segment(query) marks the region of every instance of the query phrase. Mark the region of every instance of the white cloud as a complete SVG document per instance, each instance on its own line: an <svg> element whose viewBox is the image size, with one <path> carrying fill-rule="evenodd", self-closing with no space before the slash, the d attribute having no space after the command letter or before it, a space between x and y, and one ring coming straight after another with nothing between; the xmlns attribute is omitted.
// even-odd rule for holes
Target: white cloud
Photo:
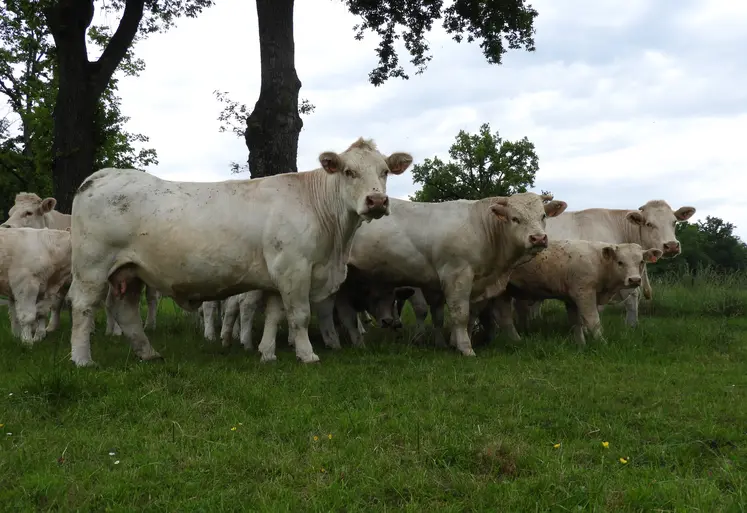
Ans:
<svg viewBox="0 0 747 513"><path fill-rule="evenodd" d="M435 57L424 74L374 87L367 82L368 73L376 63L374 35L355 42L352 27L357 21L340 1L297 2L295 18L297 72L303 84L301 95L316 105L316 111L305 119L299 145L299 170L315 168L320 151L341 150L359 136L375 138L383 152L410 151L419 162L436 154L444 158L459 129L475 132L484 121L508 140L528 136L541 156L536 188L550 189L573 210L597 206L634 208L652 198L664 198L674 206L694 205L699 220L714 214L737 224L740 235L747 240L747 223L740 218L745 202L740 195L747 187L747 154L742 139L747 130L747 74L741 64L747 45L747 36L741 28L747 21L747 7L729 0L597 1L593 0L537 1L537 52L510 51L501 67L487 64L477 44L457 44L439 27L428 37ZM210 181L230 178L229 161L246 161L244 140L218 132L220 104L211 96L214 89L227 90L233 99L252 107L259 93L260 67L256 12L252 1L223 0L196 19L180 20L176 28L141 43L135 51L148 65L140 78L122 80L123 112L132 118L128 128L150 136L161 163L149 171L168 179ZM390 179L390 194L403 198L416 190L409 173Z"/></svg>

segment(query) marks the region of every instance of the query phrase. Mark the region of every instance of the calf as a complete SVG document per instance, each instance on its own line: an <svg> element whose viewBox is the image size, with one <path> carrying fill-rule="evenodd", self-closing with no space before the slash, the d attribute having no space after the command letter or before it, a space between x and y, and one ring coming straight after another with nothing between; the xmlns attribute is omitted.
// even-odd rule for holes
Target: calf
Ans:
<svg viewBox="0 0 747 513"><path fill-rule="evenodd" d="M68 231L48 229L42 230L30 228L9 228L0 231L0 293L8 296L11 326L14 337L20 335L23 342L30 345L42 339L46 335L45 324L50 307L64 285L69 281L71 272L71 236Z"/></svg>
<svg viewBox="0 0 747 513"><path fill-rule="evenodd" d="M511 299L529 300L559 299L565 302L569 319L573 326L575 338L579 345L585 345L584 331L590 332L594 338L603 336L597 306L606 304L619 290L640 287L645 264L654 262L664 253L659 249L644 250L635 243L613 244L580 240L550 241L549 247L534 259L517 267L512 271L506 292L497 297L499 326L507 332L510 337L516 340L520 339L513 323L511 311ZM517 300L517 308L520 324L525 325L527 312Z"/></svg>

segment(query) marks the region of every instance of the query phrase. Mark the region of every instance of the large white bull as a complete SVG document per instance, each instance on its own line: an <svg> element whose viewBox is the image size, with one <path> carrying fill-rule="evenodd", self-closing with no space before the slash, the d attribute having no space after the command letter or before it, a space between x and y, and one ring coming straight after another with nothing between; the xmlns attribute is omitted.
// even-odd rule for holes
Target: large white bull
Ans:
<svg viewBox="0 0 747 513"><path fill-rule="evenodd" d="M212 183L171 182L134 170L106 169L94 173L82 183L73 201L73 280L70 292L73 306L72 359L77 366L91 365L90 340L94 306L103 299L110 283L117 299L111 311L136 353L143 360L160 358L144 333L137 308L143 281L174 299L183 309L196 310L203 301L220 300L239 293L256 289L272 292L266 310L283 305L288 313L289 330L298 358L304 362L319 361L307 337L311 302L320 302L335 292L345 278L347 257L353 235L364 220L379 219L389 212L389 200L385 190L388 173L401 174L413 160L408 153L395 153L387 157L379 152L373 142L359 139L343 153L325 152L318 157L323 168L308 172L283 174L252 180L234 180ZM263 360L275 359L273 351L263 351Z"/></svg>
<svg viewBox="0 0 747 513"><path fill-rule="evenodd" d="M443 292L452 322L452 342L464 355L474 356L468 331L471 302L481 301L498 295L504 290L511 268L518 263L532 257L547 246L548 239L544 229L546 218L558 215L567 207L565 202L553 200L543 206L543 199L552 200L550 196L542 197L533 193L521 193L509 197L489 198L477 201L458 201L439 203L419 203L391 199L391 216L378 223L364 226L355 234L349 262L381 285L421 287L424 292Z"/></svg>

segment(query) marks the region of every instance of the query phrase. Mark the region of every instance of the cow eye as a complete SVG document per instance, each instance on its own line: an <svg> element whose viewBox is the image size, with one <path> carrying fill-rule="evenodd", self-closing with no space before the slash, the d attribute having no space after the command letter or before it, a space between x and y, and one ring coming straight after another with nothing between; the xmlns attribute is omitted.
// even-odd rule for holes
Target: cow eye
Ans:
<svg viewBox="0 0 747 513"><path fill-rule="evenodd" d="M514 222L514 223L518 224L520 223L520 219L516 217L512 217L512 222Z"/></svg>
<svg viewBox="0 0 747 513"><path fill-rule="evenodd" d="M618 266L622 267L624 265L622 261L619 261L617 262Z"/></svg>
<svg viewBox="0 0 747 513"><path fill-rule="evenodd" d="M654 227L652 223L648 222L646 224L647 227L652 228Z"/></svg>
<svg viewBox="0 0 747 513"><path fill-rule="evenodd" d="M346 177L353 178L355 175L355 173L350 169L345 169L344 174Z"/></svg>
<svg viewBox="0 0 747 513"><path fill-rule="evenodd" d="M26 217L32 216L33 214L34 213L30 211L26 211L23 216Z"/></svg>

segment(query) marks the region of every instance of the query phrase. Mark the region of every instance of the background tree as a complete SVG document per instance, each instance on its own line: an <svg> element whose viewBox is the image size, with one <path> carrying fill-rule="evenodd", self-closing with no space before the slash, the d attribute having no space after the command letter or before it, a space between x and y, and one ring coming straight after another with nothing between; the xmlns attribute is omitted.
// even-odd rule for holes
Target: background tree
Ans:
<svg viewBox="0 0 747 513"><path fill-rule="evenodd" d="M380 62L369 75L370 82L376 86L383 84L389 77L409 78L399 60L394 43L402 40L417 74L423 73L431 56L426 36L436 21L442 20L442 25L455 41L478 41L487 61L498 65L508 49L535 50L533 22L538 12L521 0L507 0L484 2L469 0L455 0L446 8L442 0L343 0L351 13L360 17L363 21L354 27L356 40L362 39L367 31L375 32L381 39L376 53ZM253 177L297 171L298 138L303 125L299 112L298 102L301 83L295 70L293 27L294 0L256 0L261 58L261 85L259 97L251 113L246 120L245 138L249 154L248 164Z"/></svg>
<svg viewBox="0 0 747 513"><path fill-rule="evenodd" d="M0 7L0 96L4 96L11 111L0 129L0 208L6 215L17 191L29 191L44 195L52 195L52 146L54 121L52 114L58 86L58 69L54 58L55 46L48 29L44 22L39 1L13 0ZM148 141L144 135L127 133L123 128L128 118L122 115L119 107L121 99L116 95L117 80L112 78L95 106L93 119L94 167L120 166L127 167L145 166L156 162L156 151L151 149L136 150L135 146ZM137 75L145 64L127 52L118 69L127 75ZM95 44L104 44L107 38L101 27L91 27L88 31L89 39Z"/></svg>
<svg viewBox="0 0 747 513"><path fill-rule="evenodd" d="M452 162L444 162L437 157L427 159L421 164L415 165L412 172L414 183L422 184L422 188L409 198L414 201L438 202L462 199L479 199L492 196L506 196L525 191L534 185L535 176L539 166L534 145L525 138L514 142L501 140L498 132L491 134L489 124L482 124L478 134L472 135L462 130L458 133L454 144L448 149Z"/></svg>
<svg viewBox="0 0 747 513"><path fill-rule="evenodd" d="M125 58L136 37L143 38L152 33L169 29L180 16L194 17L213 4L213 0L8 0L14 2L37 5L43 14L42 18L54 39L58 81L54 110L54 124L52 154L52 178L58 209L70 213L73 198L78 185L93 171L96 154L96 141L95 132L97 108L116 70ZM87 35L97 7L104 12L121 17L116 30L110 34L107 28L99 27L97 43L104 49L97 60L89 61L88 54Z"/></svg>
<svg viewBox="0 0 747 513"><path fill-rule="evenodd" d="M230 132L243 139L246 137L247 124L247 119L249 115L249 110L246 105L229 99L228 93L215 90L214 94L216 98L223 106L218 118L220 123L219 132ZM315 105L311 104L307 99L301 99L299 106L299 116L311 114L315 109ZM232 173L238 173L250 170L248 164L240 164L232 160L230 167ZM256 175L250 175L251 178L259 177Z"/></svg>

